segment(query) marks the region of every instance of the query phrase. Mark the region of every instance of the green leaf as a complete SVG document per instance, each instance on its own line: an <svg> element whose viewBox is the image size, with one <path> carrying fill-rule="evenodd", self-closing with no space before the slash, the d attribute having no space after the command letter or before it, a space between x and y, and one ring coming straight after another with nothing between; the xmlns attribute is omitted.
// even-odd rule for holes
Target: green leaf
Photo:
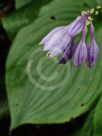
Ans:
<svg viewBox="0 0 102 136"><path fill-rule="evenodd" d="M33 21L38 17L40 8L44 5L51 1L52 0L36 0L31 2L30 2L26 5L16 10L9 15L4 17L3 19L2 17L2 23L4 28L8 34L9 38L12 39L13 39L17 32L23 27L29 24ZM21 2L22 4L22 1Z"/></svg>
<svg viewBox="0 0 102 136"><path fill-rule="evenodd" d="M85 1L79 0L77 2L70 0L55 0L55 1L44 7L40 11L39 18L34 22L20 30L13 42L11 50L10 50L6 66L6 80L8 97L11 115L11 130L22 124L27 123L41 124L46 123L63 123L69 121L73 118L77 117L89 110L91 106L98 96L100 95L101 91L100 84L101 86L101 78L102 72L101 68L102 64L101 62L101 58L102 51L100 45L100 56L97 61L97 63L94 68L90 69L85 65L80 68L76 68L69 63L65 65L58 65L58 61L56 57L55 61L50 59L43 53L42 48L39 44L40 40L53 28L61 25L65 25L72 21L76 16L80 14L81 10L82 9L90 7L92 1ZM98 44L101 45L100 39L102 39L100 33L102 33L102 29L101 24L98 23L99 27L97 28L96 35ZM93 1L93 5L95 4Z"/></svg>
<svg viewBox="0 0 102 136"><path fill-rule="evenodd" d="M21 8L21 7L26 5L32 1L33 0L15 0L16 2L16 9Z"/></svg>
<svg viewBox="0 0 102 136"><path fill-rule="evenodd" d="M16 4L16 9L20 8L30 3L30 2L34 2L32 3L36 5L37 3L37 5L41 5L42 1L43 3L50 2L50 0L15 0Z"/></svg>
<svg viewBox="0 0 102 136"><path fill-rule="evenodd" d="M102 95L101 97L96 108L94 118L94 136L102 136Z"/></svg>

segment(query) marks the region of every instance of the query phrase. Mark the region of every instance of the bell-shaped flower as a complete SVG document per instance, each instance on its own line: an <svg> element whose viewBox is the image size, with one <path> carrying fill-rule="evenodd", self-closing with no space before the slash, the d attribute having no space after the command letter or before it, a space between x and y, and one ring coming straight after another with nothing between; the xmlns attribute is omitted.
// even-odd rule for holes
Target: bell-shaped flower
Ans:
<svg viewBox="0 0 102 136"><path fill-rule="evenodd" d="M89 45L87 49L88 54L87 59L87 64L89 67L90 68L95 64L97 57L99 53L99 49L97 44L95 40L94 33L94 27L92 23L90 25L90 35L91 39Z"/></svg>
<svg viewBox="0 0 102 136"><path fill-rule="evenodd" d="M47 36L44 37L40 43L40 44L44 44L44 51L49 51L50 52L54 51L55 53L55 50L59 53L60 52L55 49L58 49L59 49L63 51L63 49L65 49L69 43L71 39L71 37L72 36L68 35L68 32L69 26L61 26L63 27L58 27L54 29L49 33L48 32ZM54 54L59 55L57 53Z"/></svg>
<svg viewBox="0 0 102 136"><path fill-rule="evenodd" d="M86 61L87 57L87 50L85 42L86 33L87 31L85 26L82 31L82 34L81 39L79 44L75 50L73 57L73 61L74 65L78 67Z"/></svg>
<svg viewBox="0 0 102 136"><path fill-rule="evenodd" d="M75 19L75 21L74 21L70 24L66 26L58 27L54 29L45 36L40 43L40 44L44 44L44 49L42 50L47 51L49 51L50 54L51 52L50 57L54 57L58 55L66 49L66 48L69 44L72 38L73 37L82 31L82 29L84 25L85 21L87 18L86 14L85 16L80 16Z"/></svg>

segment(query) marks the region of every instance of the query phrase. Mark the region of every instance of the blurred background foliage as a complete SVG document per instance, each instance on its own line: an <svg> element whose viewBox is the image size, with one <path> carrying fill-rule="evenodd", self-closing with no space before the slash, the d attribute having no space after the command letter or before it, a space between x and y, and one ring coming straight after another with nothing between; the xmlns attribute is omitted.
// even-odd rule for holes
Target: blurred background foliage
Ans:
<svg viewBox="0 0 102 136"><path fill-rule="evenodd" d="M93 69L89 70L84 66L79 69L74 68L68 62L68 73L65 73L66 71L65 67L59 66L48 60L44 63L43 70L48 77L54 74L54 72L59 71L60 73L55 80L50 83L42 81L38 76L36 69L38 61L42 58L44 58L44 54L40 50L37 55L32 58L34 62L32 68L32 73L38 82L43 85L48 87L52 85L55 85L59 82L68 75L68 78L66 78L66 83L62 87L55 89L51 91L46 91L46 89L39 88L31 84L29 80L26 72L26 68L30 54L34 51L39 50L39 44L40 40L53 28L60 25L66 25L75 19L80 14L82 10L86 10L96 6L97 4L101 4L102 2L101 0L77 0L72 0L20 0L1 0L0 3L0 69L0 136L5 136L9 135L16 136L26 135L35 136L45 135L68 136L102 136L102 110L101 106L102 102L102 69L101 71L102 63L101 59L102 45L102 15L98 16L94 22L95 28L95 33L96 39L100 47L100 56L96 65ZM71 72L70 79L68 74Z"/></svg>

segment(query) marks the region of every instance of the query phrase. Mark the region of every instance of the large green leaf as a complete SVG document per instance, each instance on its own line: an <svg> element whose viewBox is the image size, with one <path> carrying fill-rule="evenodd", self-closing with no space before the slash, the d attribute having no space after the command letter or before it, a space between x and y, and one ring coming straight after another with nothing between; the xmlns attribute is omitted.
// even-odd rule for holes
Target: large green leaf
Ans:
<svg viewBox="0 0 102 136"><path fill-rule="evenodd" d="M58 65L57 60L52 60L45 56L45 55L42 51L42 47L38 44L43 37L53 28L60 25L65 25L72 21L80 12L82 9L90 7L90 5L93 1L80 0L76 1L68 0L55 0L55 1L44 7L40 11L39 17L36 21L31 23L29 26L25 27L19 32L14 40L13 44L8 57L6 68L7 73L6 74L6 80L8 97L11 115L11 129L12 129L22 124L27 123L41 124L44 123L63 123L72 119L88 111L93 103L100 94L101 92L101 87L100 89L102 72L101 67L102 66L101 59L101 55L102 53L100 45L100 56L98 59L97 63L94 68L90 69L85 65L80 68L75 68L70 62L65 65ZM100 38L98 38L102 32L102 28L99 23L96 32L95 31L98 44L101 45ZM93 7L95 4L93 2Z"/></svg>
<svg viewBox="0 0 102 136"><path fill-rule="evenodd" d="M35 0L28 3L28 4L16 10L7 16L6 15L3 19L2 17L2 23L4 28L8 34L9 38L12 39L21 28L29 24L37 18L39 13L40 8L44 5L51 1L52 0ZM23 2L25 1L21 1L21 3Z"/></svg>

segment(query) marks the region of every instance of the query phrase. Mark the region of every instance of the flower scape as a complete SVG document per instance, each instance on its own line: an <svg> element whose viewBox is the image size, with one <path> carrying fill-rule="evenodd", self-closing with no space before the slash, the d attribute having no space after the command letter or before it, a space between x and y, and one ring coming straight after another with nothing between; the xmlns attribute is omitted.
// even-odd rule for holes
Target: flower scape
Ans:
<svg viewBox="0 0 102 136"><path fill-rule="evenodd" d="M84 63L86 63L89 68L92 68L94 65L99 54L99 49L95 39L94 32L93 20L93 15L98 15L100 11L101 12L102 12L102 8L101 6L97 6L94 10L94 8L88 11L83 11L81 14L81 16L78 16L71 24L64 26L54 28L51 32L50 32L41 40L40 44L43 44L44 46L43 50L46 51L48 51L49 57L53 58L59 55L60 53L61 57L59 61L59 64L66 64L68 60L70 60L72 59L74 65L78 67L79 67ZM89 29L90 35L90 41L86 46L86 35L88 31ZM75 43L76 36L80 33L81 33L81 37L79 43Z"/></svg>

